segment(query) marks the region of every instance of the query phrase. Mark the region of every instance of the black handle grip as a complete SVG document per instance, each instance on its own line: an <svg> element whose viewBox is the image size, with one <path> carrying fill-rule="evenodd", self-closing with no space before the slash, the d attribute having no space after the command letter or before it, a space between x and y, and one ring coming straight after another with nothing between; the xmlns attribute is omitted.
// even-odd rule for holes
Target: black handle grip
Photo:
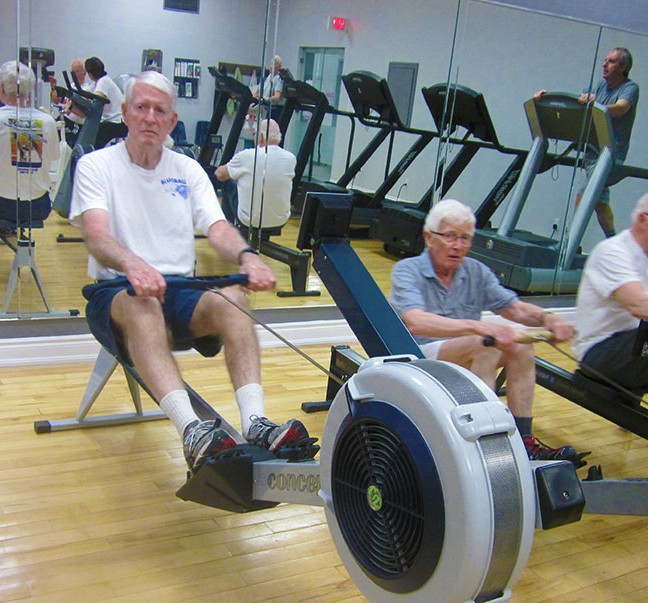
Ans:
<svg viewBox="0 0 648 603"><path fill-rule="evenodd" d="M168 289L181 288L189 288L206 290L210 288L222 288L234 285L248 285L248 279L247 275L239 273L217 276L196 277L166 276L165 279ZM127 288L128 295L134 296L135 293L130 283Z"/></svg>
<svg viewBox="0 0 648 603"><path fill-rule="evenodd" d="M483 339L483 345L486 347L491 347L495 346L496 342L496 341L495 337L491 336L485 336Z"/></svg>
<svg viewBox="0 0 648 603"><path fill-rule="evenodd" d="M247 275L239 273L228 275L200 277L193 277L169 276L165 277L168 288L180 288L178 287L192 288L205 290L213 287L220 288L235 285L248 285L248 279ZM125 287L129 295L134 296L135 292L125 276L121 276L110 279L108 279L84 286L82 292L86 300L90 300L93 295L98 291L108 287L117 287L121 288Z"/></svg>

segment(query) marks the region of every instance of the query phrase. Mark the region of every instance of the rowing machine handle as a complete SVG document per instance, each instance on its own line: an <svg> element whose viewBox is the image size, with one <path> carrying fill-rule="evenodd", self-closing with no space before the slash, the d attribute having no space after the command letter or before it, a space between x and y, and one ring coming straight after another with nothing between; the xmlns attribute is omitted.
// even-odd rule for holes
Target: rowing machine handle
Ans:
<svg viewBox="0 0 648 603"><path fill-rule="evenodd" d="M180 287L206 290L210 288L222 288L235 285L240 285L244 286L248 284L248 275L240 273L234 273L234 274L214 276L194 277L168 276L164 277L167 284L167 288L171 289ZM127 288L128 295L134 296L135 293L130 283Z"/></svg>
<svg viewBox="0 0 648 603"><path fill-rule="evenodd" d="M516 343L531 343L543 341L553 340L553 334L551 331L543 329L516 329L515 334ZM496 345L496 338L490 335L483 338L483 345L486 347L492 347Z"/></svg>

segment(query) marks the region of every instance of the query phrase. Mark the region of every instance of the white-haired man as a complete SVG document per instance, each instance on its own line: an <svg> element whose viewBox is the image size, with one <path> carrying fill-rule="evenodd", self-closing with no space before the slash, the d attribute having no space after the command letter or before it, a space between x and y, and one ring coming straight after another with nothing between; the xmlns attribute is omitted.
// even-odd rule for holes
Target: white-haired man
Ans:
<svg viewBox="0 0 648 603"><path fill-rule="evenodd" d="M0 219L27 227L31 220L44 220L51 213L51 200L49 194L51 185L50 170L53 163L59 159L59 139L55 121L51 116L30 106L36 81L33 70L24 64L9 60L0 66L0 100L4 105L0 110Z"/></svg>
<svg viewBox="0 0 648 603"><path fill-rule="evenodd" d="M168 332L176 342L192 345L201 351L209 346L209 356L216 353L222 343L240 414L242 433L250 442L274 450L308 436L304 426L296 419L280 426L265 419L258 344L252 323L247 315L215 293L188 288L168 288L165 276L191 277L195 263L194 231L204 232L211 247L226 260L237 262L249 280L248 288L257 292L275 287L275 275L225 219L207 175L196 161L163 146L177 122L175 86L164 76L151 70L127 81L122 112L129 131L125 142L82 156L77 165L70 217L81 225L90 256L89 275L103 283L89 297L86 314L93 333L104 346L128 354L135 367L181 435L188 464L194 471L209 458L237 445L233 438L213 421L201 421L193 409L168 343ZM245 307L245 293L229 287L226 295ZM130 284L136 295L128 295L126 285Z"/></svg>
<svg viewBox="0 0 648 603"><path fill-rule="evenodd" d="M261 99L268 107L267 116L278 120L285 100L283 97L283 81L279 73L282 66L282 58L276 54L270 62L268 69L268 74L264 81L261 92ZM259 91L255 90L253 94L254 98L259 99Z"/></svg>
<svg viewBox="0 0 648 603"><path fill-rule="evenodd" d="M633 212L631 226L617 235L601 242L593 249L586 262L577 297L576 334L574 349L585 367L590 367L622 386L633 390L648 391L648 357L633 356L632 352L640 319L648 319L648 194L644 194L638 201Z"/></svg>
<svg viewBox="0 0 648 603"><path fill-rule="evenodd" d="M481 321L481 312L489 310L517 323L551 330L557 342L572 338L573 326L558 316L532 304L521 301L515 293L503 287L489 268L475 259L466 257L472 243L475 226L475 216L469 207L455 200L445 200L436 204L428 214L423 231L426 248L419 256L402 260L395 265L392 275L391 303L428 358L452 362L468 369L494 389L498 367L505 367L507 380L507 402L525 444L530 460L566 459L578 463L580 457L571 446L549 448L534 437L532 430L532 413L535 378L534 352L532 345L517 343L515 331L511 326ZM494 346L484 346L484 337L493 337Z"/></svg>
<svg viewBox="0 0 648 603"><path fill-rule="evenodd" d="M276 120L261 120L258 129L258 144L256 148L241 150L226 164L218 167L215 173L217 179L223 183L222 194L224 210L229 219L234 221L246 239L250 227L264 229L282 227L290 217L290 200L292 188L292 180L295 174L296 158L292 153L280 147L281 132Z"/></svg>

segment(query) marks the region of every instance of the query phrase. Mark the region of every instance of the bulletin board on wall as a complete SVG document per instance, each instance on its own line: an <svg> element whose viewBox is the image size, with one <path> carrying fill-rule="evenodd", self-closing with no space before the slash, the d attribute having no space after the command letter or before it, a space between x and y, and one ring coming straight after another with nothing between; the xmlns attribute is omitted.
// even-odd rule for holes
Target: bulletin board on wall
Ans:
<svg viewBox="0 0 648 603"><path fill-rule="evenodd" d="M179 98L184 98L197 99L199 94L199 85L201 74L201 68L200 63L197 59L175 58L174 63L174 83Z"/></svg>

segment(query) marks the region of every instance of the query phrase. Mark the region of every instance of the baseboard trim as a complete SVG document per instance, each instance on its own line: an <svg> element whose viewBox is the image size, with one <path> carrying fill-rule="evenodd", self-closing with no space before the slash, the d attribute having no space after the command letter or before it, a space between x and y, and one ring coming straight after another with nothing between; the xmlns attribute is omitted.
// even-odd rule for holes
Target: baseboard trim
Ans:
<svg viewBox="0 0 648 603"><path fill-rule="evenodd" d="M91 334L83 334L43 337L25 337L9 339L0 339L0 367L28 366L85 362L95 361L100 346ZM350 343L358 342L345 320L322 320L313 321L273 324L269 326L289 342L297 347L327 343ZM272 334L258 325L256 328L260 346L264 348L281 347L287 345Z"/></svg>
<svg viewBox="0 0 648 603"><path fill-rule="evenodd" d="M10 367L87 362L95 360L99 350L99 345L92 335L88 333L41 337L24 337L9 339L0 339L0 367ZM320 344L334 344L353 343L358 344L358 340L344 319L310 321L270 324L269 326L285 339L297 347ZM261 348L284 347L286 344L258 324L256 330ZM548 308L572 323L575 316L575 308ZM498 316L487 312L483 316L483 320L490 322L508 322Z"/></svg>

